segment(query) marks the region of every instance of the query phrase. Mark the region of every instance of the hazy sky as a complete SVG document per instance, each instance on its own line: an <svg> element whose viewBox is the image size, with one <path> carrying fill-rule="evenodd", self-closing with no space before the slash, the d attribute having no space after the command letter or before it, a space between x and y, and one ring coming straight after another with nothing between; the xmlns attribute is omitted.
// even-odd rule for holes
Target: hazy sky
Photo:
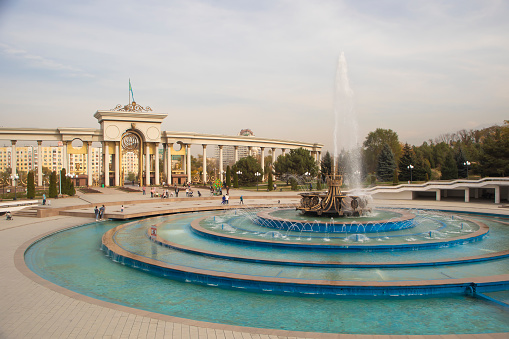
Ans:
<svg viewBox="0 0 509 339"><path fill-rule="evenodd" d="M0 0L0 127L99 127L93 116L96 110L107 110L128 102L128 79L131 79L136 101L143 106L151 106L155 112L170 114L163 124L164 130L234 135L244 128L251 128L256 136L324 143L332 151L334 78L338 56L343 51L347 60L351 87L354 92L361 140L375 128L390 128L397 132L401 141L418 145L443 133L498 124L509 118L509 2L501 0L419 1L322 1L276 0L172 1L92 0L72 1Z"/></svg>

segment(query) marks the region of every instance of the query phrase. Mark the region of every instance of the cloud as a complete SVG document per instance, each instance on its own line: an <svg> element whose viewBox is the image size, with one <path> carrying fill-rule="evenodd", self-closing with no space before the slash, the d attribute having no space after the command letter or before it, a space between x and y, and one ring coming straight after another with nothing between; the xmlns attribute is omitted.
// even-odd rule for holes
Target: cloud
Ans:
<svg viewBox="0 0 509 339"><path fill-rule="evenodd" d="M24 50L13 47L3 43L0 43L0 52L7 57L13 59L18 60L26 64L28 67L33 68L58 72L60 74L65 76L74 77L93 77L93 75L86 72L78 68L60 63L56 61L37 55L32 54Z"/></svg>

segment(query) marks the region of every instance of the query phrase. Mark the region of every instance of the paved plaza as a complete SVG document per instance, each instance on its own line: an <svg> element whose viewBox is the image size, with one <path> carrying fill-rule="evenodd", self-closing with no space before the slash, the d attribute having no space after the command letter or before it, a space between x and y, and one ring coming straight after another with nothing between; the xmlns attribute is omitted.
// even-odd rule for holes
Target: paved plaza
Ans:
<svg viewBox="0 0 509 339"><path fill-rule="evenodd" d="M113 188L104 188L100 194L80 194L76 197L52 200L49 209L66 209L71 213L41 218L15 216L13 221L0 220L0 251L1 255L0 304L0 338L215 338L234 338L238 339L261 338L509 338L509 334L455 335L429 336L400 336L293 333L286 331L249 328L207 323L172 317L126 307L90 298L70 291L46 281L31 272L23 262L23 248L43 234L60 229L93 221L93 206L106 204L106 217L121 213L120 206L124 205L126 214L132 215L165 213L169 210L185 210L197 207L220 207L220 197L187 198L183 197L165 200L138 193L126 193ZM509 209L499 204L487 203L466 203L458 201L445 201L375 200L374 205L430 208L501 214L509 215ZM244 196L246 206L269 204L295 204L300 198L293 192L247 192L232 190L230 202L233 207L238 204L240 195Z"/></svg>

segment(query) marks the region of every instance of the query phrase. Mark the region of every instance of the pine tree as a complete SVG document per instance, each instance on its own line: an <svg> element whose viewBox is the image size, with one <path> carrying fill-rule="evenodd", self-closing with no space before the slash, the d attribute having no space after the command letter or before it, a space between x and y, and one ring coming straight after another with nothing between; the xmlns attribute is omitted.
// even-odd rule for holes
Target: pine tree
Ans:
<svg viewBox="0 0 509 339"><path fill-rule="evenodd" d="M393 177L394 170L396 169L396 165L394 155L391 149L388 144L385 144L378 158L376 173L378 178L382 181L391 181Z"/></svg>
<svg viewBox="0 0 509 339"><path fill-rule="evenodd" d="M399 180L404 181L409 181L414 178L409 167L411 164L414 169L411 170L414 171L416 165L415 155L411 147L408 143L405 143L400 160L398 165L399 171Z"/></svg>
<svg viewBox="0 0 509 339"><path fill-rule="evenodd" d="M30 170L27 176L27 199L34 199L35 197L35 181L34 172Z"/></svg>
<svg viewBox="0 0 509 339"><path fill-rule="evenodd" d="M234 180L233 187L235 188L239 188L238 174L237 173L234 168Z"/></svg>
<svg viewBox="0 0 509 339"><path fill-rule="evenodd" d="M56 198L58 197L57 182L56 175L56 171L52 171L54 172L51 172L49 184L49 191L48 196L51 198Z"/></svg>
<svg viewBox="0 0 509 339"><path fill-rule="evenodd" d="M446 180L457 179L458 177L458 170L456 162L453 156L452 151L450 151L447 155L441 171L442 175L441 179Z"/></svg>
<svg viewBox="0 0 509 339"><path fill-rule="evenodd" d="M226 185L227 187L231 187L231 172L229 164L226 169Z"/></svg>
<svg viewBox="0 0 509 339"><path fill-rule="evenodd" d="M271 191L273 190L273 178L272 171L269 171L268 174L268 190Z"/></svg>

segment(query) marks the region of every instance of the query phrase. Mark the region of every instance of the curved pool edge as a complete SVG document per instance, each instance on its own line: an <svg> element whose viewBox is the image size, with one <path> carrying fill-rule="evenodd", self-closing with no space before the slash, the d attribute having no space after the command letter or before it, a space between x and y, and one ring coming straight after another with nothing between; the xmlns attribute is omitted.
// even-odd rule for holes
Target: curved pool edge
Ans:
<svg viewBox="0 0 509 339"><path fill-rule="evenodd" d="M122 312L185 325L219 330L257 334L274 335L294 337L319 338L365 338L366 334L343 334L339 333L335 334L328 333L308 332L290 331L274 329L268 329L228 325L198 321L161 314L142 310L100 300L80 294L50 282L41 277L30 270L25 263L24 256L26 251L32 244L53 233L71 228L82 226L83 225L75 225L77 226L57 228L54 230L31 238L16 248L13 258L16 269L29 279L46 288L79 301ZM405 338L445 338L449 339L458 338L472 338L476 334L443 334L439 335L405 335ZM509 336L509 332L489 333L491 332L483 332L489 337L505 337ZM376 335L377 338L386 339L394 338L394 335ZM450 212L445 209L444 212ZM203 210L208 211L205 207ZM494 215L499 216L496 214L489 214Z"/></svg>
<svg viewBox="0 0 509 339"><path fill-rule="evenodd" d="M114 227L102 235L102 250L114 261L119 262L130 267L146 271L156 275L172 279L204 285L230 289L241 289L260 293L301 294L323 296L365 296L374 297L397 296L434 296L448 294L468 294L473 289L481 293L497 291L509 289L509 274L486 277L434 280L398 281L354 281L298 279L256 276L235 273L212 271L204 269L168 264L157 260L132 253L124 249L115 242L114 236L120 230L131 223Z"/></svg>

